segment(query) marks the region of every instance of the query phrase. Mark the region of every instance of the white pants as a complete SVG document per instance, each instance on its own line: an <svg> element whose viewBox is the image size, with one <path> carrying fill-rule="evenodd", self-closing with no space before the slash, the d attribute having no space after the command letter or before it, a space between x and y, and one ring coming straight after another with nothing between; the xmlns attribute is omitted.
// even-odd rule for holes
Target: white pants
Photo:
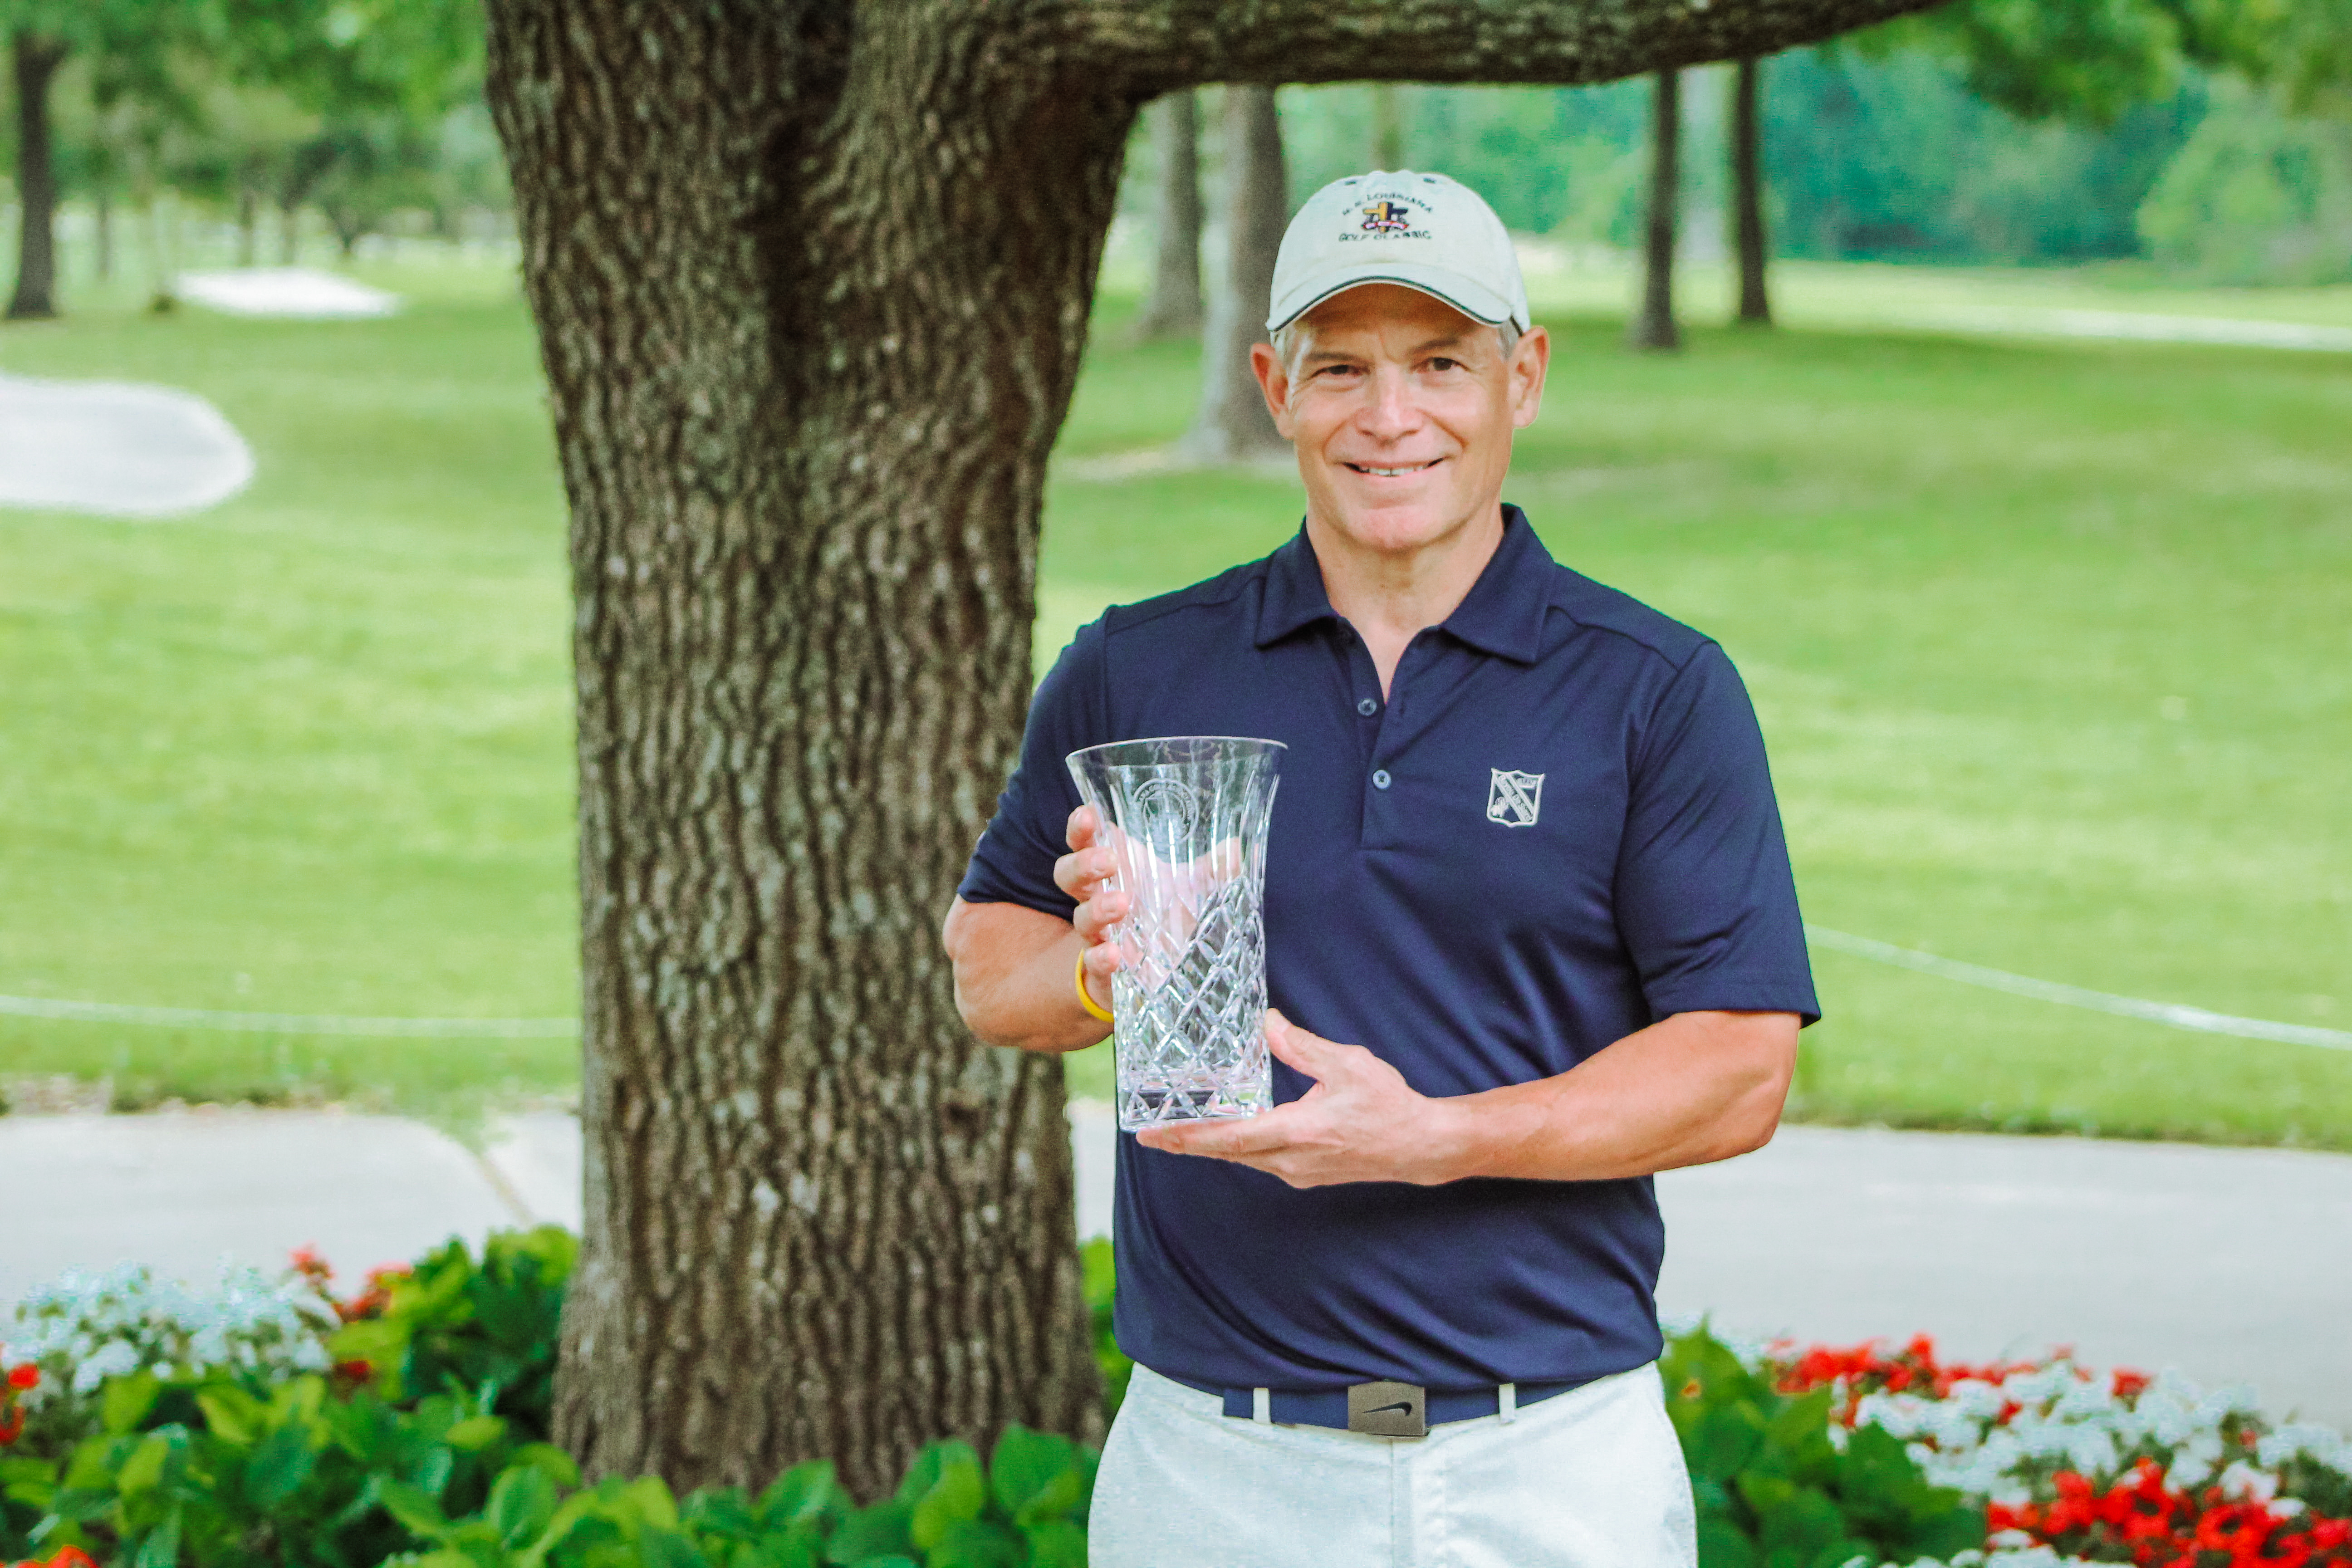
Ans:
<svg viewBox="0 0 2352 1568"><path fill-rule="evenodd" d="M1090 1568L1694 1568L1695 1508L1680 1448L1652 1364L1521 1407L1507 1424L1498 1415L1433 1426L1423 1439L1397 1439L1223 1416L1219 1400L1138 1367L1104 1451L1090 1512Z"/></svg>

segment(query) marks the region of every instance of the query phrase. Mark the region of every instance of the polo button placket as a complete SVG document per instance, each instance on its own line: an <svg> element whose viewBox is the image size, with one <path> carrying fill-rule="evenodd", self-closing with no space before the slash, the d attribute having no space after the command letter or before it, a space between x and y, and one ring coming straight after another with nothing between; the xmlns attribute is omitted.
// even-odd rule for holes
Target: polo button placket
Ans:
<svg viewBox="0 0 2352 1568"><path fill-rule="evenodd" d="M1359 701L1356 708L1360 716L1369 718L1376 715L1379 710L1379 704L1376 699L1366 697Z"/></svg>
<svg viewBox="0 0 2352 1568"><path fill-rule="evenodd" d="M1371 773L1371 782L1375 789L1386 790L1391 786L1391 781L1390 773L1384 769L1378 769Z"/></svg>

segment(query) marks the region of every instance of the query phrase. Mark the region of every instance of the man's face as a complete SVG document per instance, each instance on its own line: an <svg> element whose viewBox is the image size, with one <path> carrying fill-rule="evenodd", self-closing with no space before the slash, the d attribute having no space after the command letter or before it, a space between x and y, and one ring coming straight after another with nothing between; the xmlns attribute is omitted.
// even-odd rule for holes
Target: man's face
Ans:
<svg viewBox="0 0 2352 1568"><path fill-rule="evenodd" d="M1390 284L1366 284L1334 296L1300 319L1304 344L1286 367L1263 344L1253 359L1279 431L1295 445L1310 514L1358 546L1381 552L1411 552L1496 512L1516 430L1532 422L1539 406L1549 344L1542 328L1530 329L1506 360L1496 330L1418 290Z"/></svg>

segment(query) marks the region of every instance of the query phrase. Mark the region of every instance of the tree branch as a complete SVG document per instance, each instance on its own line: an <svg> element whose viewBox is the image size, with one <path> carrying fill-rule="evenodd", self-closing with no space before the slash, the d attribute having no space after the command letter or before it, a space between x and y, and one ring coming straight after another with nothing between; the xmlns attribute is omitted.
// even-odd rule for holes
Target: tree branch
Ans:
<svg viewBox="0 0 2352 1568"><path fill-rule="evenodd" d="M1577 85L1615 79L1655 69L1768 54L1929 7L1939 0L1035 0L1034 36L1059 36L1070 55L1122 79L1141 98L1192 84L1221 81L1306 82L1365 79Z"/></svg>

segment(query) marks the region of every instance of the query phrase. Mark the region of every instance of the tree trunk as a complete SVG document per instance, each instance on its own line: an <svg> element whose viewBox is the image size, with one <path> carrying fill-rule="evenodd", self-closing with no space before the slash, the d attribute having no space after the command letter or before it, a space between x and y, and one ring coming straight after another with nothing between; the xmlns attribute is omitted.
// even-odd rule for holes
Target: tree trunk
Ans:
<svg viewBox="0 0 2352 1568"><path fill-rule="evenodd" d="M568 0L499 0L490 6L492 101L507 144L573 521L588 1180L583 1256L567 1310L558 1432L591 1470L759 1484L798 1459L830 1457L862 1497L889 1489L914 1447L941 1435L987 1440L1006 1422L1098 1437L1098 1382L1087 1341L1059 1064L978 1046L961 1025L936 928L1015 755L1030 686L1038 513L1047 452L1070 395L1133 104L1050 76L980 85L921 6L877 11L849 81L846 37L814 21L796 35L761 7L624 14Z"/></svg>
<svg viewBox="0 0 2352 1568"><path fill-rule="evenodd" d="M1289 448L1274 426L1251 364L1251 348L1265 340L1274 267L1288 214L1286 175L1273 87L1242 83L1225 88L1222 115L1227 265L1212 300L1203 342L1202 391L1193 424L1181 444L1186 455L1200 462L1230 463L1282 454Z"/></svg>
<svg viewBox="0 0 2352 1568"><path fill-rule="evenodd" d="M1369 153L1372 169L1395 172L1406 166L1404 122L1400 89L1396 83L1383 81L1371 84L1371 126Z"/></svg>
<svg viewBox="0 0 2352 1568"><path fill-rule="evenodd" d="M291 268L298 262L299 244L299 207L291 202L281 205L279 208L279 265Z"/></svg>
<svg viewBox="0 0 2352 1568"><path fill-rule="evenodd" d="M241 268L251 268L257 265L258 250L258 195L250 182L241 181L237 188L236 216L237 237L236 248L236 265Z"/></svg>
<svg viewBox="0 0 2352 1568"><path fill-rule="evenodd" d="M95 275L100 282L110 281L114 275L115 253L114 208L111 192L101 184L94 197L94 216Z"/></svg>
<svg viewBox="0 0 2352 1568"><path fill-rule="evenodd" d="M1625 0L1475 6L1390 0L1260 0L1240 28L1219 7L1134 0L716 0L689 8L614 0L490 0L488 91L508 158L571 517L579 773L586 1198L583 1257L567 1307L557 1426L592 1472L657 1471L676 1485L764 1480L791 1461L824 1455L866 1497L890 1487L917 1444L945 1434L984 1438L1008 1420L1086 1436L1100 1424L1076 1268L1067 1139L1056 1063L978 1047L960 1025L935 927L1020 745L1045 461L1073 388L1126 138L1140 103L1204 80L1362 79L1409 65L1424 80L1587 80L1790 44L1915 7L1919 0Z"/></svg>
<svg viewBox="0 0 2352 1568"><path fill-rule="evenodd" d="M1137 341L1196 335L1202 323L1201 247L1203 215L1200 192L1197 97L1190 88L1163 96L1149 110L1159 175L1155 204L1156 256L1150 291L1133 331Z"/></svg>
<svg viewBox="0 0 2352 1568"><path fill-rule="evenodd" d="M149 184L141 193L141 203L148 232L148 249L152 287L149 309L154 314L168 314L177 308L176 284L179 226L177 206L170 192Z"/></svg>
<svg viewBox="0 0 2352 1568"><path fill-rule="evenodd" d="M1764 212L1759 104L1760 62L1751 58L1738 61L1729 86L1728 139L1738 292L1736 320L1742 324L1771 325L1768 289L1768 240Z"/></svg>
<svg viewBox="0 0 2352 1568"><path fill-rule="evenodd" d="M1681 347L1673 299L1679 194L1679 71L1667 68L1654 77L1651 174L1646 218L1643 297L1630 333L1631 345L1643 351L1671 351Z"/></svg>
<svg viewBox="0 0 2352 1568"><path fill-rule="evenodd" d="M6 319L45 319L56 316L56 258L54 226L58 198L48 95L57 70L68 52L65 44L19 28L12 39L13 71L17 117L17 193L20 208L18 266Z"/></svg>

